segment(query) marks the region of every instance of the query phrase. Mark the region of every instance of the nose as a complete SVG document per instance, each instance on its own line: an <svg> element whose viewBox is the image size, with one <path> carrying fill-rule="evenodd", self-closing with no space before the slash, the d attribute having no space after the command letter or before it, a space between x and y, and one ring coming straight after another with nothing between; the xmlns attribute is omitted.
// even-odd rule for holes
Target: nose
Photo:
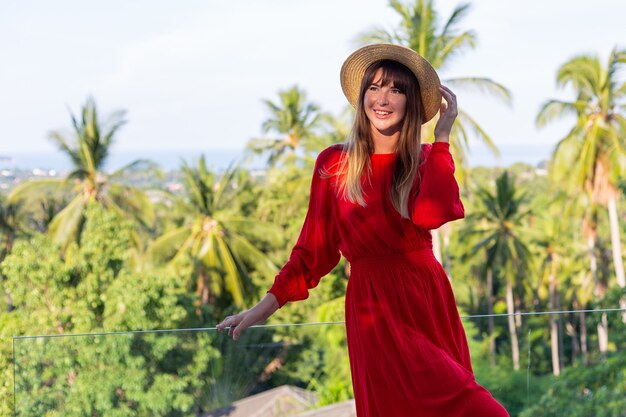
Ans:
<svg viewBox="0 0 626 417"><path fill-rule="evenodd" d="M385 91L380 91L380 92L377 96L377 104L383 106L387 104L388 104L388 99L387 92Z"/></svg>

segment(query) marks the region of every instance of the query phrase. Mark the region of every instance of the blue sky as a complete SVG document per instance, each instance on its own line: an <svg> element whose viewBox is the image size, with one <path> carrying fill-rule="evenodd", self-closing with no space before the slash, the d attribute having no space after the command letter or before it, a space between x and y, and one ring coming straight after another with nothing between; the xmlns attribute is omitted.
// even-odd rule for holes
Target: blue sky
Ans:
<svg viewBox="0 0 626 417"><path fill-rule="evenodd" d="M91 93L104 114L126 108L128 123L117 137L116 150L215 149L242 149L249 138L261 135L260 125L267 115L261 99L275 99L277 91L297 83L306 90L310 99L336 114L346 105L337 78L342 61L357 45L355 36L375 26L392 28L399 20L383 0L330 0L150 1L40 1L0 2L0 153L15 151L54 151L46 132L69 126L68 108L75 112ZM584 53L598 54L604 62L614 45L626 48L625 1L534 0L516 1L476 0L462 28L475 30L479 39L476 49L461 56L440 72L442 79L458 76L487 76L509 87L514 97L513 109L472 91L456 90L460 105L482 125L504 151L529 149L546 155L567 129L565 122L537 132L533 120L542 102L549 98L569 98L568 91L556 90L555 77L557 67L573 56ZM458 1L436 1L442 18L447 17ZM472 158L485 159L483 147L474 144Z"/></svg>

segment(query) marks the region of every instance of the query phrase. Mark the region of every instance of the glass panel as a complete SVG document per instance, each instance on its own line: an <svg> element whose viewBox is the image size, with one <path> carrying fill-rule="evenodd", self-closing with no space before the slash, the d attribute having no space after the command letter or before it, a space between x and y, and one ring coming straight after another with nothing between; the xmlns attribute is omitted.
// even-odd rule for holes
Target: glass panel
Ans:
<svg viewBox="0 0 626 417"><path fill-rule="evenodd" d="M323 409L316 413L311 411L328 405L338 416L349 416L354 409L344 325L340 323L293 326L262 326L248 329L237 343L212 329L19 338L15 338L15 416L71 417L76 416L224 416L248 416L262 409L267 412L262 416L323 416L331 410ZM514 371L511 336L508 316L493 317L495 355L490 355L489 321L487 317L464 318L463 323L468 337L476 379L515 416L621 416L623 412L626 362L625 346L626 330L619 311L558 314L552 323L549 315L515 316L511 323L517 337L519 369ZM598 325L608 324L609 343L605 354L599 351ZM552 333L558 346L558 355L552 356Z"/></svg>

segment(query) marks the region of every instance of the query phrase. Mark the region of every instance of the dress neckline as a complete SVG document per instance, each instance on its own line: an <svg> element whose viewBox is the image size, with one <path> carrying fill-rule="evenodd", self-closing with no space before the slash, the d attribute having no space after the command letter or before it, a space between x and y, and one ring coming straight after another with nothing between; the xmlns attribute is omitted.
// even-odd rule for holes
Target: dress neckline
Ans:
<svg viewBox="0 0 626 417"><path fill-rule="evenodd" d="M370 160L374 163L379 164L383 164L385 165L393 163L396 159L396 157L397 153L372 153L374 154L370 154Z"/></svg>

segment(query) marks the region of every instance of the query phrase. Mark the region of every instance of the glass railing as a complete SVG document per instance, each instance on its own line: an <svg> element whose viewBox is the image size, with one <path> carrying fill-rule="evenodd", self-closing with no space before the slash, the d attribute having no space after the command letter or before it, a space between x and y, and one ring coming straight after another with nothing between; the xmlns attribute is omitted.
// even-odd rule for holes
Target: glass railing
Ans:
<svg viewBox="0 0 626 417"><path fill-rule="evenodd" d="M344 323L319 323L303 325L280 325L249 328L236 343L213 329L204 329L31 337L14 338L14 399L15 417L128 416L332 416L355 416ZM488 317L472 317L463 319L470 346L476 379L515 416L623 416L625 405L624 394L626 386L626 330L620 311L557 314L552 324L549 315L514 316L513 324L519 349L517 359L512 358L512 341L506 316L493 316L494 346L488 337L490 325ZM608 344L604 353L599 350L598 324L608 326ZM380 362L395 361L381 353ZM552 352L551 343L558 343L557 354ZM553 376L559 367L560 376Z"/></svg>

